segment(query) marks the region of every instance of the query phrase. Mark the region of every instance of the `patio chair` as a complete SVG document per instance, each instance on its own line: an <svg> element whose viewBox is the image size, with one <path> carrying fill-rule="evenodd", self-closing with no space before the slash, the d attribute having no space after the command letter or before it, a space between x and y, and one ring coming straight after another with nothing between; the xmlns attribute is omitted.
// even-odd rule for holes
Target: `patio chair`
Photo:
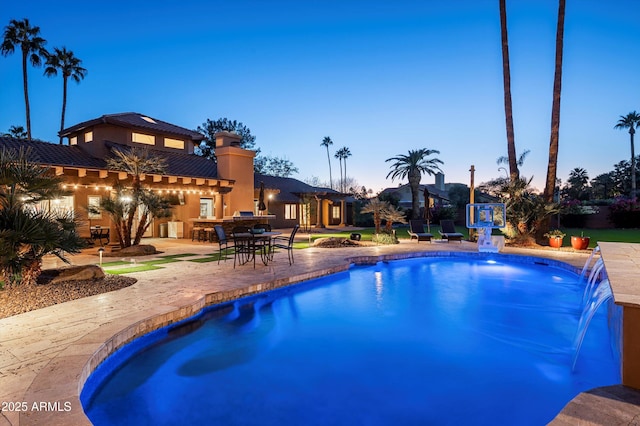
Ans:
<svg viewBox="0 0 640 426"><path fill-rule="evenodd" d="M265 232L271 232L272 230L272 228L270 224L260 223L253 225L253 229L264 229Z"/></svg>
<svg viewBox="0 0 640 426"><path fill-rule="evenodd" d="M235 253L235 245L229 245L229 241L225 233L224 228L220 225L215 225L214 228L218 240L219 248L219 254L218 265L222 256L223 248L228 254L228 249L233 248ZM227 259L225 255L225 261ZM235 264L235 258L234 261Z"/></svg>
<svg viewBox="0 0 640 426"><path fill-rule="evenodd" d="M417 239L417 242L423 241L427 241L431 242L433 235L430 233L425 232L423 220L409 220L410 228L409 232L410 240Z"/></svg>
<svg viewBox="0 0 640 426"><path fill-rule="evenodd" d="M234 242L234 267L235 269L237 259L239 258L239 263L243 264L253 260L254 269L256 262L256 252L259 252L262 257L266 256L268 246L264 240L259 240L254 238L251 232L251 228L244 226L237 226L232 229L232 233Z"/></svg>
<svg viewBox="0 0 640 426"><path fill-rule="evenodd" d="M300 226L299 224L296 224L293 229L289 237L279 236L274 237L272 244L272 249L279 248L287 250L289 263L291 266L294 262L293 253L293 244L295 236Z"/></svg>
<svg viewBox="0 0 640 426"><path fill-rule="evenodd" d="M439 232L442 238L447 240L448 242L452 240L454 241L458 241L461 243L464 236L462 233L456 232L455 226L453 220L440 220L440 230Z"/></svg>

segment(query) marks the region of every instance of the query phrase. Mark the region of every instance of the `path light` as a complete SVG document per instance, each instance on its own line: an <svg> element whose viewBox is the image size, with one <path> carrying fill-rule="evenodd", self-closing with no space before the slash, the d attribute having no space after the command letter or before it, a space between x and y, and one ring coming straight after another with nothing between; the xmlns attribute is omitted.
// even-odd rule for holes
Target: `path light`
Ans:
<svg viewBox="0 0 640 426"><path fill-rule="evenodd" d="M103 256L103 252L104 254L105 250L103 247L101 247L98 249L99 257L99 265L102 266Z"/></svg>

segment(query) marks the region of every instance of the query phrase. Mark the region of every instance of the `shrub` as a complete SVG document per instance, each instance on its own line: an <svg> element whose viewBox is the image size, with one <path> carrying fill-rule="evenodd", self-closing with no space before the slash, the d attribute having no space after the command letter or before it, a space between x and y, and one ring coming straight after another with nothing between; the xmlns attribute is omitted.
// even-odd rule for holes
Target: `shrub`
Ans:
<svg viewBox="0 0 640 426"><path fill-rule="evenodd" d="M372 236L372 241L379 244L398 244L399 242L395 234L395 232L389 232L383 231L381 232Z"/></svg>
<svg viewBox="0 0 640 426"><path fill-rule="evenodd" d="M640 204L637 199L623 198L619 198L610 206L609 213L609 220L613 223L616 228L636 228L640 226Z"/></svg>

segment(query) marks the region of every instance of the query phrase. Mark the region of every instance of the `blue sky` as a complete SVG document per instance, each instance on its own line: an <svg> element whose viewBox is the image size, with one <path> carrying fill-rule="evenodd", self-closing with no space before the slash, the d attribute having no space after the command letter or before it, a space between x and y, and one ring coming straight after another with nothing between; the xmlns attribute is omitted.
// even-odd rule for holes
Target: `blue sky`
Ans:
<svg viewBox="0 0 640 426"><path fill-rule="evenodd" d="M287 158L301 170L294 177L303 180L315 176L328 182L327 150L319 145L325 136L331 136L333 177L340 176L334 151L346 145L352 154L347 163L347 174L374 191L403 182L384 179L390 169L385 159L419 148L439 149L447 182L469 183L469 167L476 166L476 184L501 175L495 159L506 154L498 0L422 1L255 1L238 0L128 1L27 0L2 3L0 21L4 29L10 19L27 18L40 28L49 48L65 46L81 59L89 74L80 84L70 83L66 127L104 114L133 111L193 129L208 119L224 117L241 121L251 129L263 154ZM632 0L567 0L558 177L565 182L571 169L583 166L591 177L612 170L615 163L630 158L629 134L612 128L620 116L640 108L639 58L640 34L640 2ZM534 177L534 185L542 190L548 156L557 10L557 0L507 0L516 151L531 150L521 173ZM42 68L28 68L33 137L56 142L61 110L62 78L44 78ZM20 56L0 57L0 131L25 123ZM434 178L424 175L423 182L432 183Z"/></svg>

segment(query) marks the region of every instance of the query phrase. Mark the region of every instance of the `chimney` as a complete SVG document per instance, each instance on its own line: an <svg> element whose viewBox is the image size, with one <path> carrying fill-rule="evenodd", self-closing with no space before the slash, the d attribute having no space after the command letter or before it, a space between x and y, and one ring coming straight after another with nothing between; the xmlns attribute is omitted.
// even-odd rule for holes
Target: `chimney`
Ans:
<svg viewBox="0 0 640 426"><path fill-rule="evenodd" d="M440 172L437 172L435 176L435 187L440 190L443 191L445 191L445 187L444 174Z"/></svg>
<svg viewBox="0 0 640 426"><path fill-rule="evenodd" d="M232 180L234 181L233 188L229 194L225 196L225 203L227 204L226 215L230 215L237 211L254 211L254 175L253 162L255 155L254 151L244 149L240 147L241 137L235 133L223 131L215 134L216 147L215 151L217 162L217 174L219 178Z"/></svg>

